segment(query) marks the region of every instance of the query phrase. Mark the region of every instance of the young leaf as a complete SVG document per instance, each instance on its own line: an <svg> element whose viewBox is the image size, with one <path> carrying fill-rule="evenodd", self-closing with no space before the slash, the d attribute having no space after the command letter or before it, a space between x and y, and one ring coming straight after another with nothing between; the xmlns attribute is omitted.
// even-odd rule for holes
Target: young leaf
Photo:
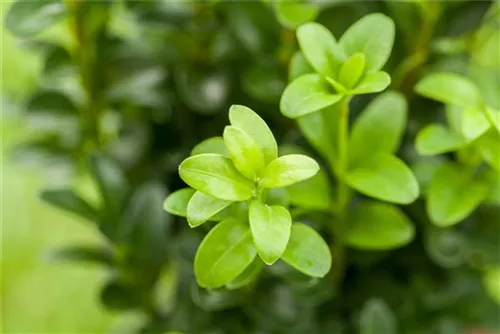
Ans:
<svg viewBox="0 0 500 334"><path fill-rule="evenodd" d="M283 114L290 118L295 118L314 112L332 105L339 101L342 97L341 95L330 92L330 88L327 82L318 75L316 74L306 74L293 81L284 91L280 103L280 109Z"/></svg>
<svg viewBox="0 0 500 334"><path fill-rule="evenodd" d="M286 247L290 237L291 225L291 217L288 211L283 206L269 206L256 200L251 202L249 209L249 218L250 226L255 246L260 257L266 264L270 265L277 261L282 255Z"/></svg>
<svg viewBox="0 0 500 334"><path fill-rule="evenodd" d="M453 132L441 125L437 124L431 124L420 131L416 138L416 150L421 155L434 155L454 151L467 145L467 142L460 135Z"/></svg>
<svg viewBox="0 0 500 334"><path fill-rule="evenodd" d="M297 39L301 50L311 66L322 76L335 77L337 67L343 59L343 53L338 46L334 37L328 29L317 23L305 23L297 29Z"/></svg>
<svg viewBox="0 0 500 334"><path fill-rule="evenodd" d="M348 89L353 88L362 76L365 66L365 55L362 53L355 53L341 66L340 71L338 77L338 81L342 84Z"/></svg>
<svg viewBox="0 0 500 334"><path fill-rule="evenodd" d="M374 93L382 91L388 87L391 82L390 76L386 72L379 71L365 75L357 85L358 86L354 87L351 93L355 95L367 94Z"/></svg>
<svg viewBox="0 0 500 334"><path fill-rule="evenodd" d="M231 281L239 275L249 266L256 256L256 251L253 245L250 228L243 223L233 219L229 219L217 224L206 236L201 243L196 254L194 262L194 271L198 284L205 288L218 288Z"/></svg>
<svg viewBox="0 0 500 334"><path fill-rule="evenodd" d="M287 188L290 198L290 203L299 207L311 210L324 210L326 211L330 209L332 201L331 195L330 184L326 172L321 168L316 175L309 179L292 185Z"/></svg>
<svg viewBox="0 0 500 334"><path fill-rule="evenodd" d="M262 262L256 257L252 263L239 275L234 279L225 285L226 289L233 290L239 289L248 285L254 281L259 275L262 270Z"/></svg>
<svg viewBox="0 0 500 334"><path fill-rule="evenodd" d="M357 118L353 126L351 135L349 139L349 153L351 161L355 161L360 160L376 152L389 153L395 153L400 144L405 130L407 118L407 104L404 96L399 93L393 92L386 92L376 97Z"/></svg>
<svg viewBox="0 0 500 334"><path fill-rule="evenodd" d="M229 157L229 153L226 148L223 138L216 136L217 137L212 137L204 140L196 145L192 150L190 155L195 155L209 153L219 154L225 156Z"/></svg>
<svg viewBox="0 0 500 334"><path fill-rule="evenodd" d="M297 78L303 75L313 73L314 70L307 61L302 52L298 51L293 54L289 64L288 77L288 81L291 82Z"/></svg>
<svg viewBox="0 0 500 334"><path fill-rule="evenodd" d="M419 195L419 186L411 170L400 160L394 156L384 153L380 153L361 161L346 173L345 180L348 185L363 194L369 196L386 201L401 204L408 204L414 201Z"/></svg>
<svg viewBox="0 0 500 334"><path fill-rule="evenodd" d="M488 193L488 185L482 180L478 179L474 179L470 172L460 166L453 163L449 163L443 165L437 170L432 179L429 186L427 198L427 211L432 222L439 227L446 227L454 225L464 219L475 210L486 197Z"/></svg>
<svg viewBox="0 0 500 334"><path fill-rule="evenodd" d="M236 169L229 158L215 154L202 154L190 157L184 160L179 167L179 173L183 181L193 188L207 194L219 199L231 201L241 201L246 200L252 197L254 193L254 187L251 181L243 177Z"/></svg>
<svg viewBox="0 0 500 334"><path fill-rule="evenodd" d="M171 214L179 216L186 217L188 204L190 200L196 191L191 188L184 188L176 191L170 194L165 200L163 206L164 210Z"/></svg>
<svg viewBox="0 0 500 334"><path fill-rule="evenodd" d="M346 243L351 247L366 250L387 250L397 248L408 244L414 237L415 233L415 229L413 225L399 208L393 205L377 202L363 202L359 207L352 212L348 220L349 224L346 236Z"/></svg>
<svg viewBox="0 0 500 334"><path fill-rule="evenodd" d="M61 189L59 190L44 190L41 194L41 199L55 206L78 215L91 221L97 222L99 218L99 212L83 199L73 191L70 189Z"/></svg>
<svg viewBox="0 0 500 334"><path fill-rule="evenodd" d="M397 323L395 314L389 307L385 301L381 299L372 298L365 303L360 313L359 322L359 334L397 334Z"/></svg>
<svg viewBox="0 0 500 334"><path fill-rule="evenodd" d="M302 0L293 0L291 1L281 1L275 2L275 6L277 17L280 23L287 28L293 29L307 22L314 20L318 14L319 10L317 4L312 3Z"/></svg>
<svg viewBox="0 0 500 334"><path fill-rule="evenodd" d="M319 171L319 166L315 160L306 156L298 154L292 154L283 156L276 159L267 165L262 175L261 185L266 188L274 188L285 187L307 179L315 175Z"/></svg>
<svg viewBox="0 0 500 334"><path fill-rule="evenodd" d="M35 36L61 19L67 14L66 7L62 1L52 0L34 0L30 1L16 1L9 9L5 18L5 26L15 35L19 37L26 38Z"/></svg>
<svg viewBox="0 0 500 334"><path fill-rule="evenodd" d="M491 127L490 123L484 114L481 109L473 107L465 107L462 113L462 133L465 138L469 142L479 137L487 131Z"/></svg>
<svg viewBox="0 0 500 334"><path fill-rule="evenodd" d="M187 207L187 220L190 226L191 227L195 227L200 225L204 223L212 217L230 205L232 202L211 197L199 191L196 191L189 201Z"/></svg>
<svg viewBox="0 0 500 334"><path fill-rule="evenodd" d="M415 87L415 91L419 94L431 99L439 101L446 104L453 104L465 107L476 107L480 105L482 100L479 90L470 80L460 75L453 73L445 73L442 72L430 74L419 81Z"/></svg>
<svg viewBox="0 0 500 334"><path fill-rule="evenodd" d="M282 257L283 261L304 274L314 277L323 277L330 271L332 262L331 254L328 246L321 236L312 228L304 224L298 223L292 224L290 240Z"/></svg>
<svg viewBox="0 0 500 334"><path fill-rule="evenodd" d="M379 13L374 13L363 17L352 25L349 28L340 39L339 42L349 57L358 52L364 53L366 57L366 73L372 73L382 68L388 59L392 50L395 33L395 29L394 22L388 17Z"/></svg>
<svg viewBox="0 0 500 334"><path fill-rule="evenodd" d="M225 145L230 153L231 158L235 166L241 174L252 180L256 179L264 168L265 167L263 155L260 148L254 140L242 130L233 126L226 126L223 135Z"/></svg>
<svg viewBox="0 0 500 334"><path fill-rule="evenodd" d="M267 164L271 161L277 158L278 154L277 143L271 130L262 118L249 108L239 105L232 105L229 112L229 118L231 125L241 129L255 141L262 151L264 158L265 164Z"/></svg>

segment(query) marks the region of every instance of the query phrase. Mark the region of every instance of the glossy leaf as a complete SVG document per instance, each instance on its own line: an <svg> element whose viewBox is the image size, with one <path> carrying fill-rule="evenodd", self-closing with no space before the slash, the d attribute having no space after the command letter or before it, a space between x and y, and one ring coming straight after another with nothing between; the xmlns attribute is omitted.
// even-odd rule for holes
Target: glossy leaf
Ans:
<svg viewBox="0 0 500 334"><path fill-rule="evenodd" d="M240 289L250 284L256 280L262 270L262 262L256 257L253 262L239 275L234 279L225 285L226 288L230 290Z"/></svg>
<svg viewBox="0 0 500 334"><path fill-rule="evenodd" d="M223 136L225 145L237 170L243 175L252 180L254 180L258 177L265 166L264 162L264 158L260 148L254 140L242 130L233 126L227 126L224 130Z"/></svg>
<svg viewBox="0 0 500 334"><path fill-rule="evenodd" d="M467 145L467 143L463 137L456 133L455 133L441 125L437 124L431 124L420 131L416 138L416 148L418 153L422 155L434 155L454 151Z"/></svg>
<svg viewBox="0 0 500 334"><path fill-rule="evenodd" d="M179 216L186 217L187 215L187 210L188 204L190 200L196 191L190 188L184 188L176 191L170 194L165 200L163 206L164 210L171 214Z"/></svg>
<svg viewBox="0 0 500 334"><path fill-rule="evenodd" d="M312 228L304 224L298 223L292 224L290 240L282 257L283 261L306 275L314 277L323 277L330 271L332 263L331 253L328 246L321 236Z"/></svg>
<svg viewBox="0 0 500 334"><path fill-rule="evenodd" d="M419 195L419 186L411 170L400 160L394 156L388 154L380 153L359 162L359 164L352 167L346 174L345 179L348 185L363 194L369 196L386 201L401 204L408 204L414 201Z"/></svg>
<svg viewBox="0 0 500 334"><path fill-rule="evenodd" d="M283 114L290 118L296 118L314 112L332 105L338 102L343 96L331 92L328 83L316 74L308 74L300 77L293 81L284 91L280 103L280 109Z"/></svg>
<svg viewBox="0 0 500 334"><path fill-rule="evenodd" d="M365 55L362 53L355 53L341 66L340 71L338 75L338 81L342 84L348 89L353 88L362 76L365 68Z"/></svg>
<svg viewBox="0 0 500 334"><path fill-rule="evenodd" d="M293 55L290 61L288 72L288 81L291 82L295 79L305 74L309 74L314 72L314 70L308 62L304 56L302 52L298 51L293 54Z"/></svg>
<svg viewBox="0 0 500 334"><path fill-rule="evenodd" d="M33 0L31 1L16 1L9 9L5 18L5 25L13 34L23 38L33 37L60 20L66 15L66 7L62 1L52 0Z"/></svg>
<svg viewBox="0 0 500 334"><path fill-rule="evenodd" d="M415 228L409 220L398 207L388 204L376 202L364 202L350 214L348 228L346 236L346 243L351 247L366 250L386 250L401 247L411 242L415 234Z"/></svg>
<svg viewBox="0 0 500 334"><path fill-rule="evenodd" d="M274 188L285 187L310 178L318 172L319 166L315 160L306 156L298 154L291 154L277 158L267 165L262 175L261 185L266 188Z"/></svg>
<svg viewBox="0 0 500 334"><path fill-rule="evenodd" d="M239 105L234 105L230 107L229 118L231 125L241 129L257 143L261 149L266 164L275 159L278 155L278 151L276 141L272 132L263 119L257 114L249 108Z"/></svg>
<svg viewBox="0 0 500 334"><path fill-rule="evenodd" d="M277 261L282 255L286 247L290 237L291 225L291 217L288 211L283 206L269 206L258 201L252 201L249 208L249 221L254 243L258 253L263 262L270 265Z"/></svg>
<svg viewBox="0 0 500 334"><path fill-rule="evenodd" d="M352 132L349 139L349 153L351 161L361 160L370 155L377 152L388 153L395 153L400 144L405 131L407 118L407 104L403 95L395 92L387 92L377 96L365 109L358 117L353 125Z"/></svg>
<svg viewBox="0 0 500 334"><path fill-rule="evenodd" d="M415 87L415 91L419 94L431 99L439 101L446 104L453 104L465 107L475 107L480 105L482 99L478 88L470 81L466 78L460 75L452 73L444 73L443 72L430 74L419 81Z"/></svg>
<svg viewBox="0 0 500 334"><path fill-rule="evenodd" d="M202 154L190 157L184 160L179 167L179 173L184 182L195 189L219 199L231 201L241 201L246 200L253 196L254 192L254 187L251 181L242 176L236 169L229 158L215 154Z"/></svg>
<svg viewBox="0 0 500 334"><path fill-rule="evenodd" d="M360 95L361 94L368 94L373 93L380 92L387 88L391 82L390 76L386 72L380 71L376 71L378 72L371 73L364 76L357 85L358 86L354 87L351 93Z"/></svg>
<svg viewBox="0 0 500 334"><path fill-rule="evenodd" d="M478 179L474 179L471 173L462 167L453 163L448 163L439 168L434 175L429 185L426 208L429 216L434 224L441 227L445 227L453 225L464 219L473 212L486 197L488 193L488 186L485 182Z"/></svg>
<svg viewBox="0 0 500 334"><path fill-rule="evenodd" d="M194 270L197 281L200 286L207 288L218 288L230 282L243 272L251 263L254 259L256 255L256 251L253 245L250 228L243 223L233 219L229 219L219 223L206 235L199 247L194 260Z"/></svg>
<svg viewBox="0 0 500 334"><path fill-rule="evenodd" d="M97 222L99 218L99 212L77 194L70 189L62 189L58 190L44 190L41 195L41 199L57 207L75 214L91 221Z"/></svg>
<svg viewBox="0 0 500 334"><path fill-rule="evenodd" d="M275 8L278 20L284 26L289 29L293 29L309 21L313 21L318 14L319 13L319 9L317 5L303 0L294 0L292 1L279 1L275 3Z"/></svg>
<svg viewBox="0 0 500 334"><path fill-rule="evenodd" d="M366 57L366 73L372 73L382 68L388 59L393 47L395 31L395 26L393 21L388 17L379 13L373 13L365 16L350 26L341 38L339 42L349 57L358 52L364 53Z"/></svg>
<svg viewBox="0 0 500 334"><path fill-rule="evenodd" d="M207 195L197 190L192 196L189 201L187 207L187 220L191 228L201 225L207 221L212 217L230 205L233 202L215 198Z"/></svg>
<svg viewBox="0 0 500 334"><path fill-rule="evenodd" d="M209 153L219 154L225 156L229 157L229 153L226 148L222 137L212 137L207 139L206 139L196 145L191 151L191 155L195 155Z"/></svg>
<svg viewBox="0 0 500 334"><path fill-rule="evenodd" d="M287 188L290 198L290 203L299 207L311 210L329 210L332 204L331 186L326 173L323 169L320 169L317 174L309 179L292 185Z"/></svg>

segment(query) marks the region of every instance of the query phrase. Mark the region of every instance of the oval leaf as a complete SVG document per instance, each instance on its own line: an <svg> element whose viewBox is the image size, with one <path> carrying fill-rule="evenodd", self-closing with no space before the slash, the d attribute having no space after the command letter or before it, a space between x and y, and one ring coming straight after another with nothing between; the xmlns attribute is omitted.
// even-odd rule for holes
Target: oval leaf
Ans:
<svg viewBox="0 0 500 334"><path fill-rule="evenodd" d="M317 4L312 3L302 0L294 0L292 1L279 1L275 3L275 6L277 17L280 23L287 28L293 29L307 22L312 21L315 19L319 12Z"/></svg>
<svg viewBox="0 0 500 334"><path fill-rule="evenodd" d="M302 52L298 51L293 54L289 64L288 77L288 81L291 82L300 76L305 74L309 74L314 72L314 70L311 66L307 61Z"/></svg>
<svg viewBox="0 0 500 334"><path fill-rule="evenodd" d="M358 85L353 89L352 93L360 95L363 94L367 94L374 93L382 91L388 87L391 82L390 76L386 72L380 71L376 71L378 72L371 73L362 78Z"/></svg>
<svg viewBox="0 0 500 334"><path fill-rule="evenodd" d="M406 245L414 238L415 232L415 228L401 210L395 206L386 203L370 202L363 202L358 208L351 213L348 220L349 224L346 236L346 243L351 247L366 250L387 250L397 248Z"/></svg>
<svg viewBox="0 0 500 334"><path fill-rule="evenodd" d="M241 129L233 126L227 126L224 130L223 136L225 145L230 154L233 163L240 173L250 179L255 180L264 168L264 159L261 150L255 141Z"/></svg>
<svg viewBox="0 0 500 334"><path fill-rule="evenodd" d="M355 53L341 66L340 71L338 77L338 81L348 89L354 87L361 77L363 73L365 66L365 55L362 53Z"/></svg>
<svg viewBox="0 0 500 334"><path fill-rule="evenodd" d="M184 188L171 193L165 200L163 206L164 210L171 214L179 216L186 217L188 204L190 200L196 191L190 188Z"/></svg>
<svg viewBox="0 0 500 334"><path fill-rule="evenodd" d="M195 155L209 153L219 154L225 156L229 157L229 153L226 148L224 142L223 138L216 136L217 137L212 137L204 140L196 145L191 151L191 155Z"/></svg>
<svg viewBox="0 0 500 334"><path fill-rule="evenodd" d="M462 127L461 131L466 140L469 142L479 137L487 131L491 126L491 125L487 118L481 109L473 107L465 107L462 113Z"/></svg>
<svg viewBox="0 0 500 334"><path fill-rule="evenodd" d="M458 134L438 124L431 124L420 131L416 138L416 149L419 154L424 155L434 155L454 151L467 145L467 142Z"/></svg>
<svg viewBox="0 0 500 334"><path fill-rule="evenodd" d="M330 90L328 83L316 74L306 74L293 81L284 91L280 103L280 109L283 114L290 118L296 118L319 110L334 104L340 100L342 96L338 94L333 94Z"/></svg>
<svg viewBox="0 0 500 334"><path fill-rule="evenodd" d="M304 224L298 223L292 224L290 240L282 257L283 261L304 274L314 277L323 277L330 271L332 260L330 251L328 246L321 236L312 228Z"/></svg>
<svg viewBox="0 0 500 334"><path fill-rule="evenodd" d="M234 105L230 107L229 116L230 124L242 130L256 142L262 151L264 158L266 164L275 159L278 155L278 150L276 141L272 132L263 119L257 114L249 108L239 105Z"/></svg>
<svg viewBox="0 0 500 334"><path fill-rule="evenodd" d="M309 179L290 186L286 189L289 193L290 203L299 207L312 210L324 210L326 211L330 209L332 201L330 184L326 172L321 168L316 175Z"/></svg>
<svg viewBox="0 0 500 334"><path fill-rule="evenodd" d="M179 167L179 173L184 182L195 189L219 199L233 201L241 201L246 200L252 197L254 193L254 187L251 181L243 177L236 169L229 158L215 154L202 154L190 157L184 160Z"/></svg>
<svg viewBox="0 0 500 334"><path fill-rule="evenodd" d="M266 188L276 188L288 186L312 177L318 172L319 166L315 160L304 155L296 154L292 154L280 157L271 162L265 169L262 175L261 185Z"/></svg>
<svg viewBox="0 0 500 334"><path fill-rule="evenodd" d="M346 175L345 180L349 186L363 194L369 196L385 201L402 204L408 204L414 201L419 195L419 188L418 183L410 169L400 160L394 156L387 154L379 153L363 161L360 161L358 166L352 168Z"/></svg>
<svg viewBox="0 0 500 334"><path fill-rule="evenodd" d="M249 266L256 256L256 251L253 245L250 228L245 224L233 219L229 219L217 224L206 236L201 243L196 254L194 262L194 272L199 285L206 288L218 288L231 281L239 275Z"/></svg>
<svg viewBox="0 0 500 334"><path fill-rule="evenodd" d="M249 216L250 226L255 246L260 257L266 264L271 265L279 259L285 250L290 237L291 225L291 217L288 211L283 206L269 206L257 201L252 201L249 208Z"/></svg>
<svg viewBox="0 0 500 334"><path fill-rule="evenodd" d="M262 270L262 262L256 257L253 262L239 275L236 278L225 285L226 289L232 290L239 289L246 286L255 281L255 280L259 275Z"/></svg>
<svg viewBox="0 0 500 334"><path fill-rule="evenodd" d="M187 221L191 227L195 227L200 225L204 223L212 217L230 205L232 202L211 197L197 190L190 199L187 206Z"/></svg>

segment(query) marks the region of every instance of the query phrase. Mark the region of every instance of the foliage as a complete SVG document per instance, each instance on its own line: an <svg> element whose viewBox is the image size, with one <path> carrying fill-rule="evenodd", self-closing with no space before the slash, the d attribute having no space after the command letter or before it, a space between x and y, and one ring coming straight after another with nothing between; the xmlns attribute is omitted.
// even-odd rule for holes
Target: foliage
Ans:
<svg viewBox="0 0 500 334"><path fill-rule="evenodd" d="M301 0L285 2L55 1L16 1L8 12L4 25L13 33L46 56L39 87L25 103L25 118L38 134L12 152L16 158L34 157L40 165L64 167L71 175L63 187L54 185L40 193L43 201L88 220L105 240L100 246L75 245L53 252L55 259L97 263L110 274L99 295L104 306L120 312L133 310L145 316L134 332L155 333L178 331L189 333L407 333L458 333L472 327L498 329L498 295L500 187L500 97L498 50L500 28L499 2L319 2ZM88 196L73 186L73 176L88 175L94 183L96 196ZM46 28L64 23L69 37L53 42L43 38Z"/></svg>

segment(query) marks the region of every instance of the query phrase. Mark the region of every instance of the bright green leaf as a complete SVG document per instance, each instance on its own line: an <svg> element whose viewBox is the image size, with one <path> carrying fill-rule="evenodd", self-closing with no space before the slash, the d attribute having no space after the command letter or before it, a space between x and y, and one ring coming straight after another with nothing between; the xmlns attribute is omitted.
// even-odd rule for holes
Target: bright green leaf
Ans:
<svg viewBox="0 0 500 334"><path fill-rule="evenodd" d="M374 93L382 91L388 87L391 82L390 76L386 72L380 71L379 71L365 75L357 85L352 91L352 94L357 94L357 95Z"/></svg>
<svg viewBox="0 0 500 334"><path fill-rule="evenodd" d="M75 214L91 221L97 222L99 218L99 212L77 194L73 190L69 189L62 189L58 190L44 190L41 195L42 200L51 204L59 208Z"/></svg>
<svg viewBox="0 0 500 334"><path fill-rule="evenodd" d="M462 133L467 141L471 141L477 138L483 134L492 126L484 114L479 108L471 107L465 107L462 113Z"/></svg>
<svg viewBox="0 0 500 334"><path fill-rule="evenodd" d="M230 205L232 202L211 197L197 190L190 199L187 206L187 220L191 228L201 225L207 221L212 217Z"/></svg>
<svg viewBox="0 0 500 334"><path fill-rule="evenodd" d="M269 206L258 201L252 201L249 207L249 221L254 243L258 253L263 262L270 265L277 261L282 255L290 238L291 224L292 223L290 214L283 206Z"/></svg>
<svg viewBox="0 0 500 334"><path fill-rule="evenodd" d="M204 140L196 145L191 151L191 155L195 155L209 153L219 154L225 156L229 157L229 153L226 148L224 142L223 138L216 136L217 137L212 137Z"/></svg>
<svg viewBox="0 0 500 334"><path fill-rule="evenodd" d="M482 157L490 166L500 172L500 134L495 131L489 131L474 142L475 147L477 147Z"/></svg>
<svg viewBox="0 0 500 334"><path fill-rule="evenodd" d="M419 195L419 188L418 183L410 169L400 160L394 156L388 154L380 153L361 161L346 173L345 180L348 185L363 194L369 196L386 201L401 204L408 204L414 201Z"/></svg>
<svg viewBox="0 0 500 334"><path fill-rule="evenodd" d="M479 179L474 179L471 172L460 166L453 163L449 163L442 166L437 170L432 179L429 186L426 206L428 214L434 224L440 227L445 227L453 225L464 219L476 209L488 194L488 185Z"/></svg>
<svg viewBox="0 0 500 334"><path fill-rule="evenodd" d="M346 237L346 243L351 247L366 250L387 250L401 247L409 243L414 238L415 232L415 228L409 220L399 208L393 205L379 202L364 202L350 214L348 221L349 222Z"/></svg>
<svg viewBox="0 0 500 334"><path fill-rule="evenodd" d="M265 167L263 155L260 148L252 138L242 130L233 126L227 126L224 130L223 136L225 145L230 154L232 160L235 166L241 174L254 181Z"/></svg>
<svg viewBox="0 0 500 334"><path fill-rule="evenodd" d="M261 185L266 188L276 188L288 186L312 177L318 172L319 166L315 160L304 155L296 154L291 154L289 155L283 156L276 159L267 165L262 175Z"/></svg>
<svg viewBox="0 0 500 334"><path fill-rule="evenodd" d="M361 160L370 155L376 152L389 153L395 153L400 144L405 131L407 116L407 104L404 96L399 93L393 92L386 92L376 97L357 118L353 126L349 141L349 153L351 161Z"/></svg>
<svg viewBox="0 0 500 334"><path fill-rule="evenodd" d="M353 88L360 79L362 77L365 66L365 55L362 53L355 53L341 66L340 71L338 77L338 81L342 84L348 89Z"/></svg>
<svg viewBox="0 0 500 334"><path fill-rule="evenodd" d="M364 53L366 57L366 73L372 73L382 68L388 59L392 50L395 33L395 26L393 21L388 17L379 13L374 13L363 17L348 28L348 29L340 39L339 43L350 57L358 52Z"/></svg>
<svg viewBox="0 0 500 334"><path fill-rule="evenodd" d="M196 190L189 188L184 188L171 193L165 200L163 206L164 210L171 214L179 216L186 217L187 213L187 209L189 201L194 194Z"/></svg>
<svg viewBox="0 0 500 334"><path fill-rule="evenodd" d="M416 148L418 153L422 155L434 155L454 151L467 145L467 143L463 137L458 134L453 132L441 125L437 124L431 124L420 131L416 138Z"/></svg>
<svg viewBox="0 0 500 334"><path fill-rule="evenodd" d="M458 74L441 72L430 74L419 81L415 87L416 92L428 98L436 100L446 104L453 104L465 107L475 107L480 105L482 99L478 88L468 79Z"/></svg>
<svg viewBox="0 0 500 334"><path fill-rule="evenodd" d="M487 106L485 110L486 116L487 118L494 127L500 134L500 111L493 110L492 108L488 107Z"/></svg>
<svg viewBox="0 0 500 334"><path fill-rule="evenodd" d="M242 201L251 198L254 194L254 186L251 181L242 176L236 169L229 158L215 154L202 154L190 157L184 160L179 167L179 173L184 182L193 188L219 199L233 201Z"/></svg>
<svg viewBox="0 0 500 334"><path fill-rule="evenodd" d="M312 228L304 224L298 223L292 224L290 240L282 257L283 261L304 274L314 277L323 277L331 270L332 260L330 250L328 246L321 236Z"/></svg>
<svg viewBox="0 0 500 334"><path fill-rule="evenodd" d="M500 304L500 267L494 267L486 270L483 275L483 283L489 296L498 304Z"/></svg>
<svg viewBox="0 0 500 334"><path fill-rule="evenodd" d="M260 147L266 164L275 159L278 155L277 143L271 130L261 117L249 108L239 105L232 105L229 112L229 118L231 125L241 129L253 139Z"/></svg>
<svg viewBox="0 0 500 334"><path fill-rule="evenodd" d="M196 254L194 262L194 272L199 285L206 288L218 288L231 281L239 275L249 266L256 256L256 251L253 245L250 228L243 223L233 219L229 219L217 224L206 236L201 243Z"/></svg>
<svg viewBox="0 0 500 334"><path fill-rule="evenodd" d="M308 62L304 56L302 52L298 51L293 54L289 64L288 77L288 81L291 82L302 75L309 74L314 72L314 70Z"/></svg>
<svg viewBox="0 0 500 334"><path fill-rule="evenodd" d="M326 211L330 209L332 204L331 187L326 172L321 168L316 175L309 179L292 185L287 188L290 198L290 203L296 206L311 210L324 210Z"/></svg>
<svg viewBox="0 0 500 334"><path fill-rule="evenodd" d="M225 285L226 288L230 290L234 290L242 288L254 282L259 275L262 270L262 262L256 257L253 262L239 275L234 279Z"/></svg>
<svg viewBox="0 0 500 334"><path fill-rule="evenodd" d="M312 3L302 0L293 0L291 1L279 1L275 2L275 6L277 17L280 23L287 28L293 29L307 22L313 21L318 14L319 10L317 4Z"/></svg>
<svg viewBox="0 0 500 334"><path fill-rule="evenodd" d="M332 105L339 101L343 96L331 92L328 83L317 74L308 74L300 77L293 81L284 91L280 103L280 109L283 114L290 118L295 118L314 112Z"/></svg>

